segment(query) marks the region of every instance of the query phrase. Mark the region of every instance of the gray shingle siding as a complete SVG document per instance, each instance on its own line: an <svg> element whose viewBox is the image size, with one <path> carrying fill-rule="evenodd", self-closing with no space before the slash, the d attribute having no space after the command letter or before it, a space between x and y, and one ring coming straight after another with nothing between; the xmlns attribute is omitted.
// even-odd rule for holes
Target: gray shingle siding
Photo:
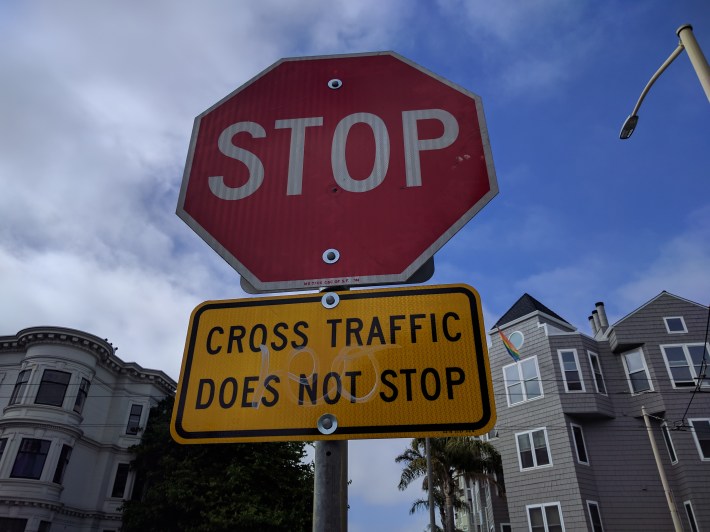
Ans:
<svg viewBox="0 0 710 532"><path fill-rule="evenodd" d="M508 407L502 368L515 362L507 354L496 330L491 331L490 359L497 409L499 438L492 440L503 457L509 517L513 530L528 530L527 505L560 503L566 531L591 530L586 501L597 501L606 531L647 530L673 530L673 525L641 412L642 405L651 415L652 432L683 524L690 531L682 501L690 500L700 530L710 530L710 461L701 460L687 419L710 418L710 394L698 393L694 397L683 426L683 415L692 397L692 388L674 387L661 350L662 345L703 343L709 308L664 292L593 338L561 323L553 316L538 312L499 325L507 336L518 330L524 335L520 361L536 356L544 395L540 398ZM545 427L547 435L552 466L521 471L515 434ZM622 359L631 348L641 348L654 391L632 394ZM585 392L567 392L558 355L560 349L576 349ZM571 424L579 425L582 429L590 465L578 464ZM606 396L596 392L588 351L594 352L599 358L607 392ZM668 334L663 318L683 316L688 333ZM679 462L672 464L660 426L664 419L668 421L672 442Z"/></svg>

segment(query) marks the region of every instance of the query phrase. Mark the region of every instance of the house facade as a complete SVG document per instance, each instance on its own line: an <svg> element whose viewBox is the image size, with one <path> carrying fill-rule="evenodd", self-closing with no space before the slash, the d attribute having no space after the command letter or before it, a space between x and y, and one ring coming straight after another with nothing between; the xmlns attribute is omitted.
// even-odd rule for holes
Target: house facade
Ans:
<svg viewBox="0 0 710 532"><path fill-rule="evenodd" d="M502 454L508 515L474 525L476 530L579 531L681 530L690 531L710 530L710 393L710 377L707 333L708 307L664 292L610 326L602 303L597 303L590 319L591 335L583 334L556 313L525 293L490 330L492 344L489 351L497 409L497 423L490 440ZM515 360L502 342L501 331L518 351L519 360Z"/></svg>
<svg viewBox="0 0 710 532"><path fill-rule="evenodd" d="M121 525L120 506L132 495L134 480L129 464L132 458L129 448L139 442L151 408L164 397L175 392L176 383L162 371L146 369L118 358L112 345L106 340L81 331L57 327L34 327L10 336L0 336L0 530L8 532L90 532L117 532Z"/></svg>

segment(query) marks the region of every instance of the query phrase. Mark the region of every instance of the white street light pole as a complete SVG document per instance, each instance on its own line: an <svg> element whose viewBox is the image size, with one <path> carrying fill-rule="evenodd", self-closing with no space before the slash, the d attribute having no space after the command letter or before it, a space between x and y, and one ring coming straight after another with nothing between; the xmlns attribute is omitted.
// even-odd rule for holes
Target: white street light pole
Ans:
<svg viewBox="0 0 710 532"><path fill-rule="evenodd" d="M678 56L685 49L709 101L710 101L710 68L704 55L695 38L690 24L685 24L679 28L676 32L679 38L679 43L677 47L651 78L643 90L632 112L623 124L620 134L620 139L628 139L632 134L638 122L638 111L646 95L654 83L666 69Z"/></svg>

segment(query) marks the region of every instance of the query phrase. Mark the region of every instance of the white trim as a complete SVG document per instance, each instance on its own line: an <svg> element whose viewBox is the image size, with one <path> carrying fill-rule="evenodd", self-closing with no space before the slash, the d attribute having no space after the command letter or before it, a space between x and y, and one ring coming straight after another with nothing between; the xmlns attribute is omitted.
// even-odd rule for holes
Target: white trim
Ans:
<svg viewBox="0 0 710 532"><path fill-rule="evenodd" d="M549 528L548 527L546 515L543 509L550 506L557 506L559 514L560 520L560 525L563 532L565 532L565 528L562 510L561 509L561 505L559 501L554 502L526 505L526 517L528 524L528 528L529 532L532 532L532 526L530 520L530 512L529 512L531 508L538 508L542 510L543 521L545 529L545 532L548 532Z"/></svg>
<svg viewBox="0 0 710 532"><path fill-rule="evenodd" d="M692 343L678 344L664 344L659 346L661 350L669 378L674 389L683 388L692 388L696 386L698 382L698 378L692 358L690 354L689 347L694 346L705 346L705 352L710 352L710 345L699 342L690 342ZM678 386L672 374L671 367L666 354L666 348L672 348L674 347L678 347L682 348L686 360L687 366L690 370L692 381L682 381L685 382L692 382L692 384L688 384L684 386ZM710 386L710 381L706 379L701 385L702 386L706 387Z"/></svg>
<svg viewBox="0 0 710 532"><path fill-rule="evenodd" d="M601 364L601 359L598 353L588 350L587 349L588 360L590 365L590 369L596 392L604 396L608 396L608 391ZM596 358L600 376L605 390L604 392L600 391L597 383L596 376L594 369L594 366L592 362L592 357Z"/></svg>
<svg viewBox="0 0 710 532"><path fill-rule="evenodd" d="M132 494L135 471L130 466L130 458L126 456L115 456L116 460L112 469L112 474L108 483L106 495L106 499L113 500L129 500ZM124 464L128 466L128 470L125 484L124 486L122 495L119 497L113 497L113 489L116 482L116 479L119 466Z"/></svg>
<svg viewBox="0 0 710 532"><path fill-rule="evenodd" d="M526 431L522 431L514 434L515 438L519 468L520 472L534 470L544 468L548 468L554 465L552 459L550 445L546 427L540 427L532 429ZM541 431L542 431L545 439L545 446L549 462L549 464L537 465L534 442L532 434ZM519 436L528 434L528 442L529 440L534 465L530 467L523 467L519 442Z"/></svg>
<svg viewBox="0 0 710 532"><path fill-rule="evenodd" d="M689 522L690 524L691 515L692 517L691 532L698 532L699 530L697 518L694 511L691 500L687 500L682 502ZM696 525L693 528L692 524Z"/></svg>
<svg viewBox="0 0 710 532"><path fill-rule="evenodd" d="M558 358L565 388L566 393L585 393L586 389L579 359L576 349L571 348L557 349ZM567 381L565 368L562 354L567 352L572 352L581 389L582 390L569 390L569 384Z"/></svg>
<svg viewBox="0 0 710 532"><path fill-rule="evenodd" d="M120 434L125 437L134 437L141 438L141 432L145 429L147 421L147 416L151 407L146 401L136 400L129 400L127 403L128 406L124 416L124 422ZM142 408L138 426L138 431L135 433L128 432L128 425L130 420L132 407L139 404Z"/></svg>
<svg viewBox="0 0 710 532"><path fill-rule="evenodd" d="M589 466L590 464L589 452L584 435L583 427L581 425L574 423L570 423L570 428L572 435L575 450L575 454L578 463L584 465ZM581 438L581 442L585 452L586 456L586 461L583 461L579 455L577 441L577 437L574 430L574 426L575 427L579 428Z"/></svg>
<svg viewBox="0 0 710 532"><path fill-rule="evenodd" d="M691 432L693 436L698 453L701 461L710 461L710 455L704 456L700 443L699 439L696 432L694 421L700 421L708 423L710 426L710 418L696 418L692 419L688 419L691 426Z"/></svg>
<svg viewBox="0 0 710 532"><path fill-rule="evenodd" d="M647 366L643 350L641 347L622 353L622 360L629 388L631 395L639 395L643 393L654 392L654 387L651 379L649 370ZM638 392L634 391L627 363L626 357L635 353L639 353L641 356L642 365L648 381L649 386L649 390L643 390Z"/></svg>
<svg viewBox="0 0 710 532"><path fill-rule="evenodd" d="M663 318L666 329L668 334L683 334L688 332L683 316L670 316ZM669 326L668 320L674 320L678 318L681 322L683 330L676 330L672 331Z"/></svg>
<svg viewBox="0 0 710 532"><path fill-rule="evenodd" d="M502 367L507 402L507 406L511 407L531 401L543 398L544 394L537 356L532 356ZM528 398L528 394L525 385L525 381L522 374L522 365L529 363L530 360L534 362L537 377L537 381L540 389L540 395L532 398ZM506 375L506 369L515 365L518 377L518 382L521 386L524 397L522 401L511 403L509 392L509 387Z"/></svg>
<svg viewBox="0 0 710 532"><path fill-rule="evenodd" d="M678 462L678 455L675 449L674 445L667 422L663 422L661 425L662 434L664 437L664 441L666 445L669 456L670 461L672 465L677 464Z"/></svg>
<svg viewBox="0 0 710 532"><path fill-rule="evenodd" d="M596 501L591 500L587 500L587 509L590 521L591 528L593 532L593 522L591 510L591 506L594 505L596 508L602 528L602 532L604 531L604 527L603 522L601 517L601 513L599 503Z"/></svg>

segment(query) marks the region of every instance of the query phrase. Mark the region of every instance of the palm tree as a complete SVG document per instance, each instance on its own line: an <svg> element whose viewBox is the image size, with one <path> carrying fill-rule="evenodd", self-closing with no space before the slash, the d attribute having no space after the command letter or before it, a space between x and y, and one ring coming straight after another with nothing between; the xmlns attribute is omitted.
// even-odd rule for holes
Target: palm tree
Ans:
<svg viewBox="0 0 710 532"><path fill-rule="evenodd" d="M459 478L495 481L493 474L501 470L501 462L500 455L490 443L470 437L430 438L430 449L432 465L432 476L431 483L427 477L426 438L414 438L408 448L394 460L398 463L405 463L398 486L400 490L404 490L416 479L424 477L422 488L426 491L433 485L434 506L438 507L445 532L454 532L454 510L465 506L459 495L458 482ZM412 513L419 509L428 508L428 500L420 499L415 501L410 511Z"/></svg>

